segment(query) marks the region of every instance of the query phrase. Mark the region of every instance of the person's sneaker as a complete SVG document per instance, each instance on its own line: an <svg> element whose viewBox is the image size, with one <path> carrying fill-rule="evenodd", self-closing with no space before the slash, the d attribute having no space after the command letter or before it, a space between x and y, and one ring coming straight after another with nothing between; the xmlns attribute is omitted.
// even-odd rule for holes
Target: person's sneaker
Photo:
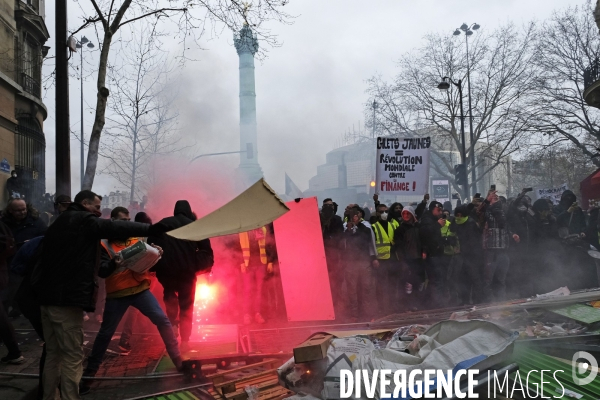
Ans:
<svg viewBox="0 0 600 400"><path fill-rule="evenodd" d="M251 314L245 314L243 318L243 321L244 325L250 325L252 323L252 319L250 315Z"/></svg>
<svg viewBox="0 0 600 400"><path fill-rule="evenodd" d="M97 313L96 312L95 317L96 322L101 323L103 322L103 315L99 313Z"/></svg>
<svg viewBox="0 0 600 400"><path fill-rule="evenodd" d="M260 324L264 324L265 323L265 319L262 317L260 313L256 313L254 318L256 323Z"/></svg>
<svg viewBox="0 0 600 400"><path fill-rule="evenodd" d="M79 383L79 395L81 396L90 393L91 389L91 385L92 381L90 380L86 380L82 379ZM95 373L93 373L87 370L84 370L82 377L91 377L95 376Z"/></svg>
<svg viewBox="0 0 600 400"><path fill-rule="evenodd" d="M84 311L83 314L83 321L85 322L89 321L90 318L89 317L88 313Z"/></svg>
<svg viewBox="0 0 600 400"><path fill-rule="evenodd" d="M121 347L121 345L115 345L114 343L110 343L108 349L107 347L106 353L110 354L114 354L122 356L126 356L130 354L131 350L126 350Z"/></svg>
<svg viewBox="0 0 600 400"><path fill-rule="evenodd" d="M183 361L181 357L176 357L176 358L172 360L172 361L176 368L177 372L184 372L184 370Z"/></svg>
<svg viewBox="0 0 600 400"><path fill-rule="evenodd" d="M19 364L24 363L25 359L21 354L15 355L10 355L10 354L0 359L2 363L15 364Z"/></svg>
<svg viewBox="0 0 600 400"><path fill-rule="evenodd" d="M128 353L131 352L131 346L129 342L130 341L121 341L118 346L120 350L121 350Z"/></svg>

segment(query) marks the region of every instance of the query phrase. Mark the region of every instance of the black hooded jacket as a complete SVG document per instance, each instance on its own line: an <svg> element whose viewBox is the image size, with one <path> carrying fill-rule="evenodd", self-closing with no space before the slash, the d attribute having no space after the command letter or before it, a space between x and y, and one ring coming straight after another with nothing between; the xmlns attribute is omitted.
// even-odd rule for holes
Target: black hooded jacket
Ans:
<svg viewBox="0 0 600 400"><path fill-rule="evenodd" d="M214 262L214 257L209 238L197 242L177 239L164 233L162 234L148 237L148 243L160 246L163 250L163 255L153 269L156 271L157 277L161 282L191 279L201 270L209 271ZM160 221L156 224L160 227L162 231L167 232L184 226L192 223L195 219L188 201L184 200L176 201L174 212L174 216L165 218Z"/></svg>
<svg viewBox="0 0 600 400"><path fill-rule="evenodd" d="M577 207L573 212L569 213L568 210L577 199L573 191L567 190L562 193L560 203L554 207L553 212L556 218L558 228L568 228L568 234L579 234L585 231L586 225L585 215L580 207Z"/></svg>
<svg viewBox="0 0 600 400"><path fill-rule="evenodd" d="M424 252L430 257L438 257L444 255L444 240L441 233L441 227L438 222L439 218L435 217L430 211L425 211L420 220L420 229L419 231Z"/></svg>
<svg viewBox="0 0 600 400"><path fill-rule="evenodd" d="M132 222L101 219L97 217L80 204L72 203L66 211L62 213L46 232L40 261L35 267L32 273L31 282L41 305L47 305L69 307L82 307L84 311L94 311L96 300L97 285L96 278L100 260L101 239L116 239L124 237L141 236L147 236L150 231L150 225Z"/></svg>

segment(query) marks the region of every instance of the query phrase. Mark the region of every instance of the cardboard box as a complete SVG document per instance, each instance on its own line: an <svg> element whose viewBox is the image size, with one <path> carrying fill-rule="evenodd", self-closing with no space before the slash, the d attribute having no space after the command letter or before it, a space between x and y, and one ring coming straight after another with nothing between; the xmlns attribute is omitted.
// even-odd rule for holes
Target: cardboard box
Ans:
<svg viewBox="0 0 600 400"><path fill-rule="evenodd" d="M317 334L293 349L295 363L301 363L321 360L326 358L329 345L333 335L325 334Z"/></svg>

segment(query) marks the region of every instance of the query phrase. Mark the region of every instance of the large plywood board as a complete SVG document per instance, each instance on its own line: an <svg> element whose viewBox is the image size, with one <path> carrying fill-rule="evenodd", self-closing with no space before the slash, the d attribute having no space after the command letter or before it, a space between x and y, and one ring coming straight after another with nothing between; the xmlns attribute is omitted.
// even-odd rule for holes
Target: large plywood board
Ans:
<svg viewBox="0 0 600 400"><path fill-rule="evenodd" d="M282 283L287 314L289 321L304 321L335 320L335 315L332 300L328 273L322 237L319 214L316 197L301 199L297 204L294 200L285 204L291 210L273 222Z"/></svg>

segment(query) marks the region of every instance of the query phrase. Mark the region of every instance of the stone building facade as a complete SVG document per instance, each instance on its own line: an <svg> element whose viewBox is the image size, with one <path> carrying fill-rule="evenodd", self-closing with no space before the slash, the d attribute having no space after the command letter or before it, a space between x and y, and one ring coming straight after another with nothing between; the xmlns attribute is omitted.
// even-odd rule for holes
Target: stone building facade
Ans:
<svg viewBox="0 0 600 400"><path fill-rule="evenodd" d="M42 62L49 48L44 45L50 36L44 22L45 10L45 0L0 0L0 204L5 204L8 195L5 184L11 170L16 170L26 199L34 202L45 193L45 139L43 131L43 123L47 116L47 110L42 101Z"/></svg>

